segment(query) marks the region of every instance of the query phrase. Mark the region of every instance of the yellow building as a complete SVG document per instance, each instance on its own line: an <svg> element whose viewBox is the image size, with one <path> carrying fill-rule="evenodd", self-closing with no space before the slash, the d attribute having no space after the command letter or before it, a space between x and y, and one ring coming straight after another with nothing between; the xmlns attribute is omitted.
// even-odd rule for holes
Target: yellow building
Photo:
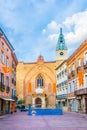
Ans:
<svg viewBox="0 0 87 130"><path fill-rule="evenodd" d="M55 94L56 80L55 66L56 64L55 60L54 62L45 62L43 56L40 55L38 58L37 62L29 63L19 62L17 68L17 94L19 99L24 99L26 104L27 106L27 104L31 104L37 106L35 105L40 105L41 103L41 107L44 107L48 105L55 105L55 100L56 102L55 96L56 98Z"/></svg>
<svg viewBox="0 0 87 130"><path fill-rule="evenodd" d="M18 99L24 99L26 105L31 104L34 106L38 106L43 108L46 107L51 107L55 106L56 102L56 70L56 66L61 63L61 61L65 60L66 56L67 49L66 49L64 40L62 32L62 29L60 29L60 33L56 49L56 54L57 58L56 59L58 60L54 61L46 62L44 61L44 57L40 55L38 58L36 62L29 63L19 62L17 66L16 81L16 87Z"/></svg>

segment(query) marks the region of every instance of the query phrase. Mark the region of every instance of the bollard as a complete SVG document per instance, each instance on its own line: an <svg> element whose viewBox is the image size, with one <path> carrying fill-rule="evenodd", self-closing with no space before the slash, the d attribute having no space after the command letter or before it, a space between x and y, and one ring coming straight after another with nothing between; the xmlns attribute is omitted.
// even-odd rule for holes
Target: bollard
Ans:
<svg viewBox="0 0 87 130"><path fill-rule="evenodd" d="M31 115L31 104L28 105L29 110L28 111L28 115Z"/></svg>

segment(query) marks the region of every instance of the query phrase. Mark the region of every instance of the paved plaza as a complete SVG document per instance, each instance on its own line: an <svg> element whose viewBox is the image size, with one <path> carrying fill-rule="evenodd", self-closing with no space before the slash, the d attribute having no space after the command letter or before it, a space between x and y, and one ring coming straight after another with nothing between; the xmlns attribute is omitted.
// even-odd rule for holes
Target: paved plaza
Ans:
<svg viewBox="0 0 87 130"><path fill-rule="evenodd" d="M87 130L87 116L86 114L82 114L74 113L67 112L62 115L52 116L28 116L27 112L18 112L20 111L17 112L13 114L8 115L0 117L0 130Z"/></svg>

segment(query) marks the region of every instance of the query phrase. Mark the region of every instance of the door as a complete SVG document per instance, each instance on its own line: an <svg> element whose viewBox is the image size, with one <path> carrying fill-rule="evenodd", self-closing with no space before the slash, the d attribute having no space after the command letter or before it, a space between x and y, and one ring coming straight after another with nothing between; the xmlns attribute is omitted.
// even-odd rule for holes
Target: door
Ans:
<svg viewBox="0 0 87 130"><path fill-rule="evenodd" d="M73 100L72 103L72 111L74 111L75 113L76 109L76 100Z"/></svg>
<svg viewBox="0 0 87 130"><path fill-rule="evenodd" d="M87 97L85 100L85 110L86 108L85 112L87 113Z"/></svg>
<svg viewBox="0 0 87 130"><path fill-rule="evenodd" d="M5 114L9 114L10 112L10 101L6 101L5 104Z"/></svg>
<svg viewBox="0 0 87 130"><path fill-rule="evenodd" d="M35 103L35 107L41 107L42 103L41 98L36 98Z"/></svg>

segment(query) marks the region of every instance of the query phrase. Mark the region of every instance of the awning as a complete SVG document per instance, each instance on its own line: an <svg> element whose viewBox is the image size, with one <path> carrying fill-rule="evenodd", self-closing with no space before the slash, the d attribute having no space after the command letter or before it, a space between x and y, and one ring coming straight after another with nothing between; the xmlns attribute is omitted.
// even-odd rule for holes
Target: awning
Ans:
<svg viewBox="0 0 87 130"><path fill-rule="evenodd" d="M55 100L58 101L62 101L60 100Z"/></svg>
<svg viewBox="0 0 87 130"><path fill-rule="evenodd" d="M61 99L59 100L55 100L58 101L65 101L65 99Z"/></svg>
<svg viewBox="0 0 87 130"><path fill-rule="evenodd" d="M65 99L60 100L63 101L65 101Z"/></svg>
<svg viewBox="0 0 87 130"><path fill-rule="evenodd" d="M15 101L15 100L8 98L0 98L1 99L8 101Z"/></svg>
<svg viewBox="0 0 87 130"><path fill-rule="evenodd" d="M75 99L77 97L68 97L68 99Z"/></svg>

